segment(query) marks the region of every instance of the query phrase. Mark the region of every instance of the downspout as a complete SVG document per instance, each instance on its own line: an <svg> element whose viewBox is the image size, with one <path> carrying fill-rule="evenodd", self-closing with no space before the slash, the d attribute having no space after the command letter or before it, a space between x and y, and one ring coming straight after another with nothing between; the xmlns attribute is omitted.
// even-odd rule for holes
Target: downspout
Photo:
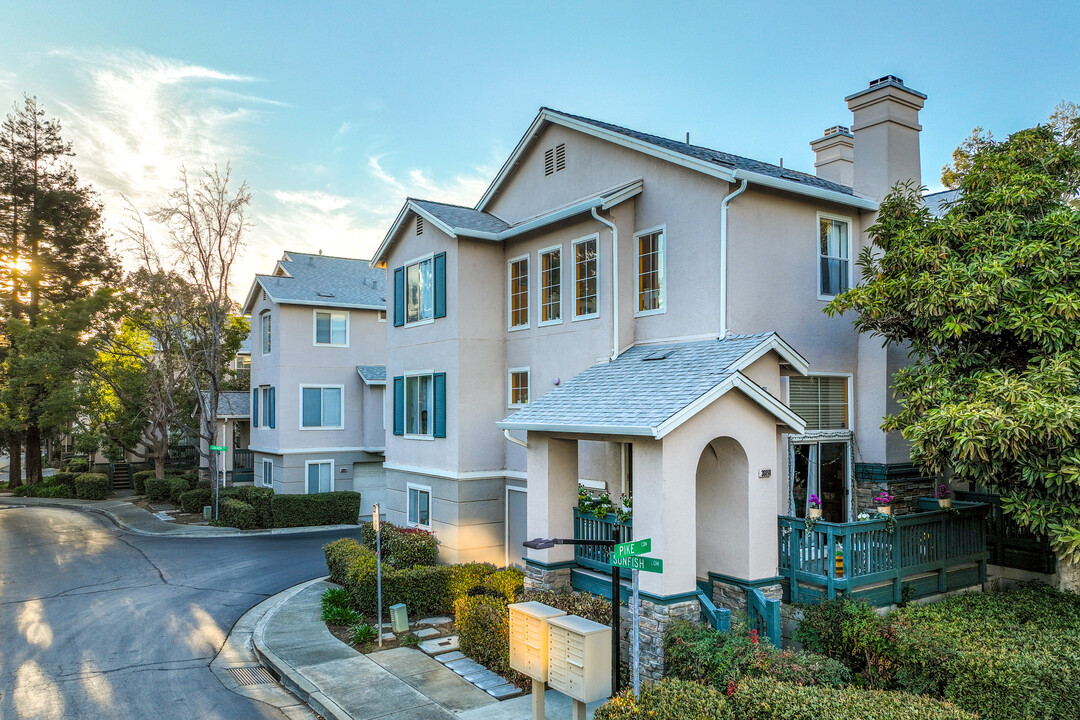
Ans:
<svg viewBox="0 0 1080 720"><path fill-rule="evenodd" d="M506 439L511 442L520 446L527 448L528 446L527 442L518 439L512 436L509 429L504 429L503 432Z"/></svg>
<svg viewBox="0 0 1080 720"><path fill-rule="evenodd" d="M618 293L619 289L618 282L618 233L617 226L612 222L600 216L595 205L591 210L592 216L611 230L612 236L612 302L613 330L612 351L609 361L615 360L619 353L619 302Z"/></svg>
<svg viewBox="0 0 1080 720"><path fill-rule="evenodd" d="M727 271L727 241L728 204L736 197L745 191L748 186L748 179L743 179L739 188L734 192L727 194L721 202L720 235L720 339L724 339L728 334L727 311L727 292L728 288Z"/></svg>

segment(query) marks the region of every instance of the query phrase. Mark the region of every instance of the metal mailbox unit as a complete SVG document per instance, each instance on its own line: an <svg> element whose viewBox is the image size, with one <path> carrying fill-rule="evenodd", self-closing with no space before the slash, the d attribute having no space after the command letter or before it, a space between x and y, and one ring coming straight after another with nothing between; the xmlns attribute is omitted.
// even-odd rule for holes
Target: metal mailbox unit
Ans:
<svg viewBox="0 0 1080 720"><path fill-rule="evenodd" d="M548 683L550 687L582 703L589 703L607 698L611 695L612 631L610 627L578 616L565 616L548 619Z"/></svg>
<svg viewBox="0 0 1080 720"><path fill-rule="evenodd" d="M565 611L537 602L523 602L509 605L510 645L510 667L539 682L548 682L548 620L566 615Z"/></svg>

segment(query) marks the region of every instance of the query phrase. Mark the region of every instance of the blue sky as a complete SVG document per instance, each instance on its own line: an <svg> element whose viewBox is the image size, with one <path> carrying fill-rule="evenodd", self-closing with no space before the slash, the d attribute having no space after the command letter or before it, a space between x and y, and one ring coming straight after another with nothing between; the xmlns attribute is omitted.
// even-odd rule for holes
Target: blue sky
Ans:
<svg viewBox="0 0 1080 720"><path fill-rule="evenodd" d="M1059 100L1080 101L1080 2L751 2L284 2L238 0L209 2L0 0L4 42L0 43L0 99L7 108L25 92L37 95L74 143L80 175L100 192L111 222L122 214L121 193L146 210L163 198L183 161L191 169L228 161L254 191L253 228L240 271L240 292L286 248L369 258L407 195L473 205L542 104L614 123L699 144L813 172L809 143L828 125L851 123L842 97L891 72L929 96L922 117L923 180L933 190L953 149L978 124L1000 136L1045 120Z"/></svg>

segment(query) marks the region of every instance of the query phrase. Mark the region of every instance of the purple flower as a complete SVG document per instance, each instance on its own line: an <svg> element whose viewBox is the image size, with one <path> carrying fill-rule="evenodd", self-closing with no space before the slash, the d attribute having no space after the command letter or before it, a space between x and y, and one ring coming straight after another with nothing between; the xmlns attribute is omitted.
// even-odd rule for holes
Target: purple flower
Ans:
<svg viewBox="0 0 1080 720"><path fill-rule="evenodd" d="M810 508L816 509L821 508L821 500L817 494L811 494L808 500L808 504Z"/></svg>

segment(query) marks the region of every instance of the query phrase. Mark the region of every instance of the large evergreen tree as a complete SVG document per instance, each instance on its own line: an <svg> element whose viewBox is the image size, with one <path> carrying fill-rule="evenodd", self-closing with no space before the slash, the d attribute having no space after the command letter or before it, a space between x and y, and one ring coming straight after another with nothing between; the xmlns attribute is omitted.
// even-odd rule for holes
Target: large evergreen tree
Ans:
<svg viewBox="0 0 1080 720"><path fill-rule="evenodd" d="M108 248L101 221L101 209L90 188L81 185L70 161L72 147L61 138L59 121L49 119L35 98L29 96L6 117L0 129L0 311L5 359L5 384L0 389L0 423L10 439L12 482L17 485L21 476L19 453L25 446L28 482L40 481L42 432L61 428L76 414L73 386L76 370L85 364L85 338L108 301L111 286L119 277L119 264Z"/></svg>
<svg viewBox="0 0 1080 720"><path fill-rule="evenodd" d="M835 299L827 312L857 311L856 328L910 348L912 363L893 378L900 411L883 422L886 430L899 430L911 444L912 458L931 473L954 472L956 481L972 481L1002 494L1004 511L1022 525L1047 534L1057 555L1063 584L1076 589L1080 556L1080 210L1073 204L1080 182L1080 123L1073 119L1020 131L1000 142L978 133L959 150L945 177L961 192L942 217L934 217L924 208L919 187L898 187L882 202L877 223L869 230L874 247L861 255L862 284Z"/></svg>

